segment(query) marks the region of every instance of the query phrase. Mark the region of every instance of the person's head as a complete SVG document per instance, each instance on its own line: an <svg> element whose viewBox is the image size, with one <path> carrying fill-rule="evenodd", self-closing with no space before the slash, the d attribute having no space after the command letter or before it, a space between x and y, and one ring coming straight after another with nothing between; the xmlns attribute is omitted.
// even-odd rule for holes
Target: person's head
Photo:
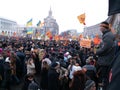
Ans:
<svg viewBox="0 0 120 90"><path fill-rule="evenodd" d="M91 56L89 56L86 60L86 64L91 64L92 60L93 62L93 57Z"/></svg>
<svg viewBox="0 0 120 90"><path fill-rule="evenodd" d="M48 61L43 61L42 64L42 68L44 68L48 69L49 67L48 63L46 62Z"/></svg>
<svg viewBox="0 0 120 90"><path fill-rule="evenodd" d="M109 23L105 21L100 23L100 28L101 32L104 32L105 30L109 30Z"/></svg>
<svg viewBox="0 0 120 90"><path fill-rule="evenodd" d="M85 86L86 76L83 70L78 70L74 72L73 75L71 86L71 89L74 90L83 90Z"/></svg>
<svg viewBox="0 0 120 90"><path fill-rule="evenodd" d="M96 86L94 81L92 80L87 80L85 84L85 89L83 90L96 90Z"/></svg>
<svg viewBox="0 0 120 90"><path fill-rule="evenodd" d="M3 57L1 53L0 56L0 60L3 60Z"/></svg>
<svg viewBox="0 0 120 90"><path fill-rule="evenodd" d="M71 65L75 65L76 63L75 57L74 59L73 57L69 59L69 61Z"/></svg>
<svg viewBox="0 0 120 90"><path fill-rule="evenodd" d="M34 77L34 75L30 73L25 76L25 81L33 81Z"/></svg>
<svg viewBox="0 0 120 90"><path fill-rule="evenodd" d="M51 65L52 68L54 69L58 69L60 66L61 65L57 62L53 62Z"/></svg>
<svg viewBox="0 0 120 90"><path fill-rule="evenodd" d="M18 44L17 46L20 52L21 51L24 49L24 48L22 44Z"/></svg>
<svg viewBox="0 0 120 90"><path fill-rule="evenodd" d="M30 64L34 63L34 62L33 58L29 58L28 60L28 64Z"/></svg>

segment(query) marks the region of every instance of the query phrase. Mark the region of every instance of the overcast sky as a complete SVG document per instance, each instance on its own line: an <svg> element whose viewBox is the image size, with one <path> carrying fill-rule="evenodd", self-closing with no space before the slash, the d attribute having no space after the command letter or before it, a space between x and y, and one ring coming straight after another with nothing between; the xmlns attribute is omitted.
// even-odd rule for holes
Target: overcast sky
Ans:
<svg viewBox="0 0 120 90"><path fill-rule="evenodd" d="M78 32L82 32L84 26L80 24L77 18L77 16L83 13L86 13L86 26L90 26L101 22L105 20L108 16L107 17L108 9L108 0L0 0L0 17L6 18L17 22L17 23L21 25L25 25L27 21L33 18L33 25L36 25L40 19L43 23L44 18L46 18L51 7L53 17L55 18L59 26L60 33L61 32L70 29L77 29Z"/></svg>

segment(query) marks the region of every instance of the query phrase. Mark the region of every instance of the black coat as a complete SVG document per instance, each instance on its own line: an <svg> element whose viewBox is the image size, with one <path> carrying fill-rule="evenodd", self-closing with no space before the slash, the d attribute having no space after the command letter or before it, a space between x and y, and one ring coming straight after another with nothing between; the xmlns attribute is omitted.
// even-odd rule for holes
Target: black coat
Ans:
<svg viewBox="0 0 120 90"><path fill-rule="evenodd" d="M48 89L48 69L44 68L42 68L41 73L41 83L40 84L42 85L40 85L42 89Z"/></svg>
<svg viewBox="0 0 120 90"><path fill-rule="evenodd" d="M0 73L2 79L4 75L4 60L2 59L0 59Z"/></svg>
<svg viewBox="0 0 120 90"><path fill-rule="evenodd" d="M59 90L59 75L56 71L56 70L51 68L48 72L48 90Z"/></svg>
<svg viewBox="0 0 120 90"><path fill-rule="evenodd" d="M109 78L109 84L106 90L120 90L120 67L119 69L120 65L120 51L119 51L116 58L115 58L112 66L111 71L109 75L110 75Z"/></svg>
<svg viewBox="0 0 120 90"><path fill-rule="evenodd" d="M17 52L16 53L17 57L16 62L16 73L18 77L19 79L19 77L23 77L26 73L25 60L25 54L23 52L19 51Z"/></svg>
<svg viewBox="0 0 120 90"><path fill-rule="evenodd" d="M100 47L99 48L96 52L96 55L98 55L98 59L97 63L100 65L105 66L109 66L111 63L114 57L115 53L115 36L112 34L113 33L108 30L106 30L103 34L102 38L102 42L100 43Z"/></svg>

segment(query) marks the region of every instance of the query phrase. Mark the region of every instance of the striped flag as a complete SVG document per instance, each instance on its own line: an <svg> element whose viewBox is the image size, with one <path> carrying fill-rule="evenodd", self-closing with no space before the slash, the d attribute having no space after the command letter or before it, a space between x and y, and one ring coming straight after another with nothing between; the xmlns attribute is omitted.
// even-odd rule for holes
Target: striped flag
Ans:
<svg viewBox="0 0 120 90"><path fill-rule="evenodd" d="M29 28L27 28L27 34L33 34L33 28L31 27Z"/></svg>
<svg viewBox="0 0 120 90"><path fill-rule="evenodd" d="M37 22L37 26L38 28L41 24L41 21L39 20L38 24Z"/></svg>
<svg viewBox="0 0 120 90"><path fill-rule="evenodd" d="M32 26L32 18L27 22L26 26Z"/></svg>

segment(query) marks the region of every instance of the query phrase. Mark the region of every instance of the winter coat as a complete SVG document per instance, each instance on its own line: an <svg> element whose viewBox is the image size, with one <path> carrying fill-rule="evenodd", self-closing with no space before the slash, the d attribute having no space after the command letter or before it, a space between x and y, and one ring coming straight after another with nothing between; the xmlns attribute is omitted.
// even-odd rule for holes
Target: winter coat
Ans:
<svg viewBox="0 0 120 90"><path fill-rule="evenodd" d="M16 53L17 57L16 62L16 73L18 77L23 77L26 73L25 60L25 54L23 52L19 51L17 52Z"/></svg>
<svg viewBox="0 0 120 90"><path fill-rule="evenodd" d="M119 90L120 88L120 67L119 69L120 63L120 51L119 51L114 59L114 60L111 66L111 69L109 73L109 83L106 90Z"/></svg>
<svg viewBox="0 0 120 90"><path fill-rule="evenodd" d="M0 87L1 85L2 80L3 82L4 74L4 60L2 59L0 59Z"/></svg>
<svg viewBox="0 0 120 90"><path fill-rule="evenodd" d="M41 73L41 81L40 85L41 83L41 88L44 89L48 89L48 69L44 68L42 68Z"/></svg>
<svg viewBox="0 0 120 90"><path fill-rule="evenodd" d="M112 34L113 33L108 30L106 30L103 34L102 38L102 42L100 44L99 48L96 52L96 55L98 55L98 59L97 63L102 66L109 66L111 63L114 57L115 53L115 36Z"/></svg>
<svg viewBox="0 0 120 90"><path fill-rule="evenodd" d="M55 69L51 68L48 72L48 90L59 90L59 75L56 71Z"/></svg>

